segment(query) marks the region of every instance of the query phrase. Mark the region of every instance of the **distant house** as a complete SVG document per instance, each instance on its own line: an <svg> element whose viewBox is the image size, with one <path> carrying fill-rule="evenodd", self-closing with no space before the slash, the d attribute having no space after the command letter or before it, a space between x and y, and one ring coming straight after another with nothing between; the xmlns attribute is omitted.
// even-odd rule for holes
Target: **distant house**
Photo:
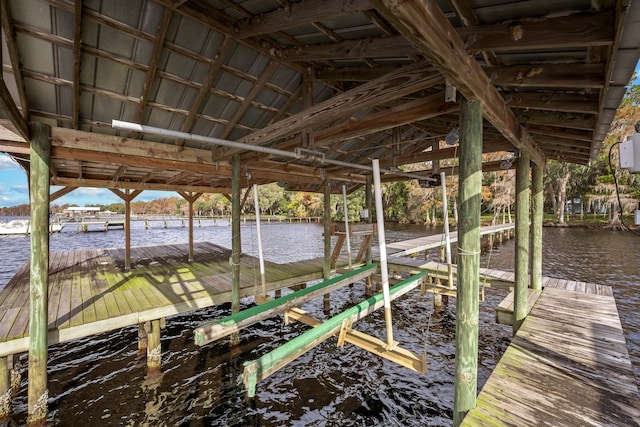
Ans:
<svg viewBox="0 0 640 427"><path fill-rule="evenodd" d="M73 206L74 207L69 207L63 210L64 217L69 218L76 218L80 217L83 218L89 216L95 216L100 213L101 207L89 207L83 206L79 207Z"/></svg>

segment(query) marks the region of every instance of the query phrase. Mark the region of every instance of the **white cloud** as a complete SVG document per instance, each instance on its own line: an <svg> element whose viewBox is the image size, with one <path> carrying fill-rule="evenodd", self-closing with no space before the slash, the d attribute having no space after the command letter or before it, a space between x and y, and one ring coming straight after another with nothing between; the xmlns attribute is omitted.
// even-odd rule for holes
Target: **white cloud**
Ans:
<svg viewBox="0 0 640 427"><path fill-rule="evenodd" d="M0 154L0 170L21 170L21 167L11 158L8 155L4 154Z"/></svg>

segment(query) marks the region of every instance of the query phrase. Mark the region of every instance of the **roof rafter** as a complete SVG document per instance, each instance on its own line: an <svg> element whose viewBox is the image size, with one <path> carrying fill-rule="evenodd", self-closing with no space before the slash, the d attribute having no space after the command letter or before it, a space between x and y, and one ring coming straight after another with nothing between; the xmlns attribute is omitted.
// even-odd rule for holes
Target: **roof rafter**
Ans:
<svg viewBox="0 0 640 427"><path fill-rule="evenodd" d="M517 49L523 49L582 47L608 45L612 43L614 38L614 14L610 11L573 14L566 16L523 20L492 25L476 26L457 29L458 35L464 40L469 41L468 50L472 52L487 50L507 51Z"/></svg>
<svg viewBox="0 0 640 427"><path fill-rule="evenodd" d="M435 3L424 4L424 0L407 1L400 3L393 0L371 0L378 11L384 16L428 58L467 99L476 99L481 103L484 116L516 147L529 153L532 161L540 165L544 162L544 155L528 133L517 121L514 115L476 61L468 56L462 40L454 35L455 30Z"/></svg>
<svg viewBox="0 0 640 427"><path fill-rule="evenodd" d="M3 28L6 42L15 80L22 111L18 108L9 91L3 77L0 72L0 107L6 114L22 137L28 141L30 133L28 124L29 120L29 108L21 68L20 56L17 47L14 28L9 5L7 0L0 0L0 21Z"/></svg>
<svg viewBox="0 0 640 427"><path fill-rule="evenodd" d="M237 37L241 39L284 30L301 25L308 24L351 13L372 9L371 3L367 0L304 0L278 9L270 13L259 15L245 22L237 24Z"/></svg>
<svg viewBox="0 0 640 427"><path fill-rule="evenodd" d="M426 89L443 82L442 76L433 74L433 67L421 63L408 66L393 72L381 78L363 84L351 90L339 94L323 102L317 104L297 114L265 127L240 139L239 142L255 145L257 144L264 145L277 140L323 124L337 120L353 113L377 106L382 102L387 102ZM234 151L227 150L222 152L225 157Z"/></svg>
<svg viewBox="0 0 640 427"><path fill-rule="evenodd" d="M79 122L80 100L80 86L81 60L82 40L81 36L82 32L82 18L83 0L77 0L75 4L74 15L74 27L73 50L73 102L72 125L73 129L78 129Z"/></svg>
<svg viewBox="0 0 640 427"><path fill-rule="evenodd" d="M158 27L157 36L153 48L144 83L136 118L136 123L142 123L144 116L145 110L150 98L156 74L158 63L162 53L162 50L173 11L170 7L165 7L161 22ZM133 137L138 137L138 134Z"/></svg>

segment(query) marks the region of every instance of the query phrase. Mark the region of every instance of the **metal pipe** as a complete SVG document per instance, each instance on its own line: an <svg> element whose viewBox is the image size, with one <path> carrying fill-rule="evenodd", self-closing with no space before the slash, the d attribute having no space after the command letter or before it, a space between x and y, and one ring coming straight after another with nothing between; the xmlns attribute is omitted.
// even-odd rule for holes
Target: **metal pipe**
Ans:
<svg viewBox="0 0 640 427"><path fill-rule="evenodd" d="M348 258L348 266L350 270L352 267L352 256L350 243L349 222L348 215L347 198L346 189L346 185L343 184L342 187L343 196L344 214L345 228L347 248Z"/></svg>
<svg viewBox="0 0 640 427"><path fill-rule="evenodd" d="M261 229L260 213L258 191L258 185L254 183L253 187L254 193L254 203L256 219L256 223L258 240L258 244L259 260L261 280L262 292L262 298L266 297L266 283L263 251Z"/></svg>
<svg viewBox="0 0 640 427"><path fill-rule="evenodd" d="M383 293L385 320L387 337L387 345L390 350L396 345L393 339L392 320L391 311L389 289L389 283L385 237L384 219L381 189L379 159L373 159L372 163L374 186L374 191L376 210L376 215L380 257L380 264Z"/></svg>
<svg viewBox="0 0 640 427"><path fill-rule="evenodd" d="M214 144L226 147L258 152L278 156L299 159L303 160L313 158L313 156L306 156L300 153L293 152L261 146L251 145L243 143L189 133L155 127L117 120L112 120L112 128L116 129L133 131L140 133L186 140ZM318 159L321 163L358 169L368 171L372 171L372 167L365 165L355 164L337 160L323 158ZM435 181L431 176L425 176L385 169L379 171L390 173L409 178L422 180Z"/></svg>

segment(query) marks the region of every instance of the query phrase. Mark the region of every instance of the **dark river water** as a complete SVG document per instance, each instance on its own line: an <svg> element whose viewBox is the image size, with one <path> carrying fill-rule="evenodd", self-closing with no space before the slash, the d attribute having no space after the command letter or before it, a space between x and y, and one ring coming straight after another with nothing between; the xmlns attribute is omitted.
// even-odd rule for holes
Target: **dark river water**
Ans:
<svg viewBox="0 0 640 427"><path fill-rule="evenodd" d="M162 373L147 374L144 357L139 356L137 348L137 328L133 327L53 346L49 354L49 425L64 426L112 425L191 426L443 426L452 425L454 361L455 300L442 310L434 311L431 294L422 298L416 290L393 303L394 338L404 347L420 354L426 345L429 369L425 375L420 375L381 359L349 344L339 349L332 338L259 384L255 399L246 399L239 379L244 361L255 359L298 335L306 327L294 324L285 327L280 316L242 331L240 347L231 348L223 341L200 348L192 343L192 330L203 321L229 314L231 306L225 305L167 319L167 328L162 331ZM640 238L630 233L599 230L544 228L544 275L605 284L613 287L636 377L640 379ZM262 228L265 257L273 262L287 262L322 255L322 226L317 224L265 224ZM495 324L493 310L507 292L489 290L481 307L479 370L480 386L484 383L509 343L512 328ZM102 233L77 233L71 225L50 238L52 251L125 246L122 229ZM0 288L28 258L29 241L28 237L0 237ZM145 230L142 222L135 222L132 228L132 245L186 242L188 230L175 221L166 228L155 222L150 230ZM512 240L482 256L482 267L513 270L514 245ZM195 239L231 247L230 227L222 225L215 227L210 222L195 228ZM331 316L363 299L364 284L331 293ZM391 226L386 230L388 242L440 232L419 226ZM26 369L19 393L13 402L13 415L7 425L24 425L27 410ZM354 324L358 330L383 338L384 320L381 310ZM243 252L258 255L255 225L243 225L242 230ZM312 301L302 307L316 317L323 318L322 301ZM253 300L242 299L243 308L252 305Z"/></svg>

